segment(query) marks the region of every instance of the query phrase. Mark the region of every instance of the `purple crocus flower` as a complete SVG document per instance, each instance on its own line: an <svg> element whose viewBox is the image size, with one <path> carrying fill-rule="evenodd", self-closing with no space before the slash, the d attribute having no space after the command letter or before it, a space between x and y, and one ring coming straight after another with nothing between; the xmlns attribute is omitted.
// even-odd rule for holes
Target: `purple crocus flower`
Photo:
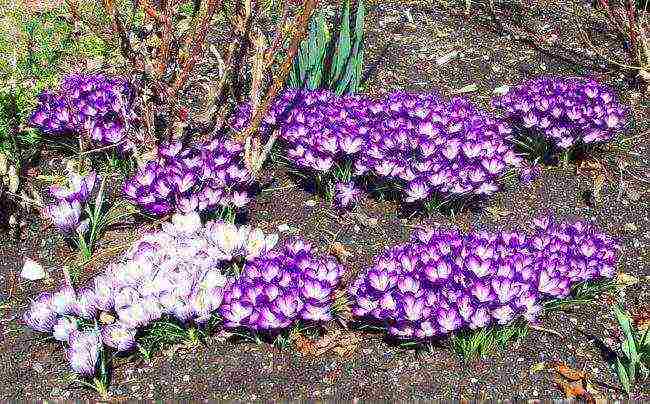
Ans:
<svg viewBox="0 0 650 404"><path fill-rule="evenodd" d="M42 293L34 300L32 302L28 311L23 315L23 320L28 326L36 331L43 332L51 332L57 320L57 314L54 309L52 302L52 295L47 293Z"/></svg>
<svg viewBox="0 0 650 404"><path fill-rule="evenodd" d="M103 343L108 346L115 349L119 352L126 352L132 350L136 345L136 332L134 329L126 327L122 322L117 322L104 327L101 332L101 335Z"/></svg>
<svg viewBox="0 0 650 404"><path fill-rule="evenodd" d="M628 109L618 102L612 89L591 79L578 77L539 77L525 82L513 88L507 93L494 99L493 104L504 111L508 119L516 125L534 133L561 149L568 149L578 144L590 144L608 141L624 128L628 114Z"/></svg>
<svg viewBox="0 0 650 404"><path fill-rule="evenodd" d="M101 349L101 340L98 331L93 331L83 332L77 331L73 331L69 334L68 343L69 347L66 352L72 370L84 377L91 377L95 374L99 361Z"/></svg>
<svg viewBox="0 0 650 404"><path fill-rule="evenodd" d="M112 78L99 73L93 75L70 75L64 78L59 89L55 92L45 91L39 97L39 105L30 118L30 124L50 136L58 136L73 135L82 136L89 132L90 139L102 145L112 145L119 144L119 151L127 151L133 146L126 137L126 132L136 124L137 118L133 107L134 93L132 88L124 78Z"/></svg>
<svg viewBox="0 0 650 404"><path fill-rule="evenodd" d="M80 223L81 211L81 205L78 201L70 202L63 200L51 205L47 206L44 211L45 215L50 218L55 226L64 234L70 234L74 232Z"/></svg>
<svg viewBox="0 0 650 404"><path fill-rule="evenodd" d="M77 322L75 319L67 316L62 316L64 317L59 317L57 321L54 325L52 330L53 336L56 340L63 342L67 342L70 334L78 329Z"/></svg>

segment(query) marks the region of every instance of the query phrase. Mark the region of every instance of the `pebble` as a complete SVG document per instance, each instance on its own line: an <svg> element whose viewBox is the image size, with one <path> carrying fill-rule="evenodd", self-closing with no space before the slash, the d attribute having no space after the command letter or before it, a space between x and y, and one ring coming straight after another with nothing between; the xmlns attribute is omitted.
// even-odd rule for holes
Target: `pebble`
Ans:
<svg viewBox="0 0 650 404"><path fill-rule="evenodd" d="M45 279L46 274L43 268L40 264L33 260L29 258L25 258L24 264L20 275L22 278L33 281Z"/></svg>
<svg viewBox="0 0 650 404"><path fill-rule="evenodd" d="M626 223L624 226L624 230L628 232L635 232L639 229L638 228L634 223Z"/></svg>
<svg viewBox="0 0 650 404"><path fill-rule="evenodd" d="M126 395L126 391L122 389L117 387L114 387L109 389L109 394L112 396L122 396Z"/></svg>
<svg viewBox="0 0 650 404"><path fill-rule="evenodd" d="M281 233L294 233L298 231L298 229L287 224L282 224L278 226L278 231Z"/></svg>
<svg viewBox="0 0 650 404"><path fill-rule="evenodd" d="M309 207L313 207L317 205L317 201L315 200L307 200L304 204Z"/></svg>
<svg viewBox="0 0 650 404"><path fill-rule="evenodd" d="M37 373L42 373L44 370L42 365L38 363L35 363L32 367L33 370Z"/></svg>
<svg viewBox="0 0 650 404"><path fill-rule="evenodd" d="M55 397L59 397L63 394L63 390L57 387L56 387L52 389L50 393L50 397L57 398Z"/></svg>

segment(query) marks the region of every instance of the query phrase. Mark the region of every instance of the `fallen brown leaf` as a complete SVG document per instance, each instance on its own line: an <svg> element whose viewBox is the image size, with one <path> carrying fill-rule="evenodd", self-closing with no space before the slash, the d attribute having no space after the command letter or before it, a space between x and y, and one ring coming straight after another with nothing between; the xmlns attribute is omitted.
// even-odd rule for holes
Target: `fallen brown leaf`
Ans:
<svg viewBox="0 0 650 404"><path fill-rule="evenodd" d="M319 356L327 353L332 352L341 357L348 356L358 349L358 346L360 341L357 336L351 333L343 333L340 329L324 336L318 340L314 341L298 334L293 337L293 341L299 351L304 354Z"/></svg>
<svg viewBox="0 0 650 404"><path fill-rule="evenodd" d="M581 399L590 404L595 403L595 400L591 393L586 390L580 383L572 382L568 382L557 377L555 380L557 384L561 387L567 399Z"/></svg>
<svg viewBox="0 0 650 404"><path fill-rule="evenodd" d="M586 379L586 374L584 371L580 371L572 368L562 363L555 363L551 369L555 370L559 374L565 378L572 381L577 381Z"/></svg>
<svg viewBox="0 0 650 404"><path fill-rule="evenodd" d="M296 347L298 351L304 354L313 354L314 350L314 342L309 339L298 333L293 336L293 342Z"/></svg>
<svg viewBox="0 0 650 404"><path fill-rule="evenodd" d="M632 317L634 325L639 329L644 331L650 327L650 307L648 307L643 310L633 315Z"/></svg>
<svg viewBox="0 0 650 404"><path fill-rule="evenodd" d="M596 171L601 172L606 171L604 166L601 161L591 158L587 158L579 160L576 167L579 175L580 172Z"/></svg>
<svg viewBox="0 0 650 404"><path fill-rule="evenodd" d="M331 253L335 256L340 263L345 263L347 260L347 258L352 256L352 253L348 251L344 245L342 243L338 242L334 242L330 245L329 249Z"/></svg>

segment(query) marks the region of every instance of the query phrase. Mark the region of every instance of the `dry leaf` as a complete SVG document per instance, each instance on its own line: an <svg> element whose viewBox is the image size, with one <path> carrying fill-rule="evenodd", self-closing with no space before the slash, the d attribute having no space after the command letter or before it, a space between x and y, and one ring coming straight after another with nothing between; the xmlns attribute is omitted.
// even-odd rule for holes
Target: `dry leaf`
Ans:
<svg viewBox="0 0 650 404"><path fill-rule="evenodd" d="M605 171L603 165L601 161L591 158L587 158L579 161L577 165L577 169L578 173L586 171L596 171L601 172Z"/></svg>
<svg viewBox="0 0 650 404"><path fill-rule="evenodd" d="M632 316L632 319L635 326L640 330L646 331L644 330L650 327L650 308L646 308L646 309Z"/></svg>
<svg viewBox="0 0 650 404"><path fill-rule="evenodd" d="M316 341L311 340L299 334L292 336L293 342L299 352L305 354L319 356L327 353L332 352L341 357L348 356L358 349L359 341L359 337L351 333L344 333L340 330L336 330L330 334L328 334Z"/></svg>
<svg viewBox="0 0 650 404"><path fill-rule="evenodd" d="M358 349L359 339L355 334L349 333L344 334L341 330L337 330L332 333L326 335L314 344L314 354L318 356L329 352L333 352L340 356L347 356Z"/></svg>
<svg viewBox="0 0 650 404"><path fill-rule="evenodd" d="M586 390L580 383L575 383L565 381L557 377L556 382L562 388L567 399L581 399L588 403L595 403L595 400L591 393Z"/></svg>
<svg viewBox="0 0 650 404"><path fill-rule="evenodd" d="M490 215L494 217L494 219L498 219L507 217L512 212L505 210L504 211L501 207L495 206L491 206L486 208L486 210Z"/></svg>
<svg viewBox="0 0 650 404"><path fill-rule="evenodd" d="M572 381L577 381L582 380L586 378L586 373L582 371L576 370L564 364L560 363L557 363L553 365L552 369L565 378Z"/></svg>
<svg viewBox="0 0 650 404"><path fill-rule="evenodd" d="M298 333L292 336L293 342L296 347L298 351L304 354L314 354L314 343L310 340L302 335Z"/></svg>
<svg viewBox="0 0 650 404"><path fill-rule="evenodd" d="M335 242L330 245L329 249L331 253L335 256L340 263L345 263L347 260L347 258L352 256L352 253L348 251L342 243L338 242Z"/></svg>
<svg viewBox="0 0 650 404"><path fill-rule="evenodd" d="M630 286L635 284L639 282L639 279L631 275L621 272L619 273L618 273L616 278L616 282L619 286L624 287Z"/></svg>
<svg viewBox="0 0 650 404"><path fill-rule="evenodd" d="M529 371L530 374L533 374L546 369L546 362L540 362L536 364L532 365Z"/></svg>
<svg viewBox="0 0 650 404"><path fill-rule="evenodd" d="M605 178L604 174L600 173L599 173L594 180L594 199L596 203L600 203L602 198L601 197L601 191L604 184Z"/></svg>

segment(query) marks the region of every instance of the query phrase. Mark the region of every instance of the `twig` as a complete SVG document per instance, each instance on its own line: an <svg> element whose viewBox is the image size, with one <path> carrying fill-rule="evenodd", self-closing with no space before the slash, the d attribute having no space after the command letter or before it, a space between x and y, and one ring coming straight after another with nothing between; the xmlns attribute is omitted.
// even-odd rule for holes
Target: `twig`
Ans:
<svg viewBox="0 0 650 404"><path fill-rule="evenodd" d="M563 335L559 332L555 330L546 328L540 326L534 325L530 324L532 325L529 325L530 328L537 331L548 333L555 335L561 338L564 338L564 335Z"/></svg>
<svg viewBox="0 0 650 404"><path fill-rule="evenodd" d="M633 66L624 64L611 59L606 56L599 51L592 43L589 39L585 31L581 30L581 32L587 45L600 57L608 62L621 67L633 70L639 70L643 71L647 69L639 66Z"/></svg>
<svg viewBox="0 0 650 404"><path fill-rule="evenodd" d="M13 193L9 191L5 191L6 194L19 199L23 200L23 201L31 204L38 207L42 207L44 205L43 204L33 199L28 198L22 195Z"/></svg>
<svg viewBox="0 0 650 404"><path fill-rule="evenodd" d="M114 148L125 143L127 141L125 140L121 140L123 141L106 146L86 151L79 153L79 157L86 155Z"/></svg>
<svg viewBox="0 0 650 404"><path fill-rule="evenodd" d="M286 58L280 70L279 74L275 76L273 84L270 89L260 107L256 112L248 127L236 137L242 143L258 129L262 121L267 114L273 100L284 84L291 68L301 42L306 32L309 21L318 3L318 0L306 0L304 4L302 13L299 18L296 27Z"/></svg>
<svg viewBox="0 0 650 404"><path fill-rule="evenodd" d="M175 97L180 89L183 87L189 75L199 59L203 54L203 47L209 24L212 19L217 8L221 6L221 0L208 0L208 2L206 14L201 21L193 37L191 47L191 55L188 59L183 67L181 72L173 84L170 96Z"/></svg>
<svg viewBox="0 0 650 404"><path fill-rule="evenodd" d="M275 55L280 47L281 47L285 37L284 31L283 29L285 26L289 16L289 2L285 1L283 5L283 9L282 16L276 28L276 33L272 44L266 53L266 68L270 67L275 59Z"/></svg>

